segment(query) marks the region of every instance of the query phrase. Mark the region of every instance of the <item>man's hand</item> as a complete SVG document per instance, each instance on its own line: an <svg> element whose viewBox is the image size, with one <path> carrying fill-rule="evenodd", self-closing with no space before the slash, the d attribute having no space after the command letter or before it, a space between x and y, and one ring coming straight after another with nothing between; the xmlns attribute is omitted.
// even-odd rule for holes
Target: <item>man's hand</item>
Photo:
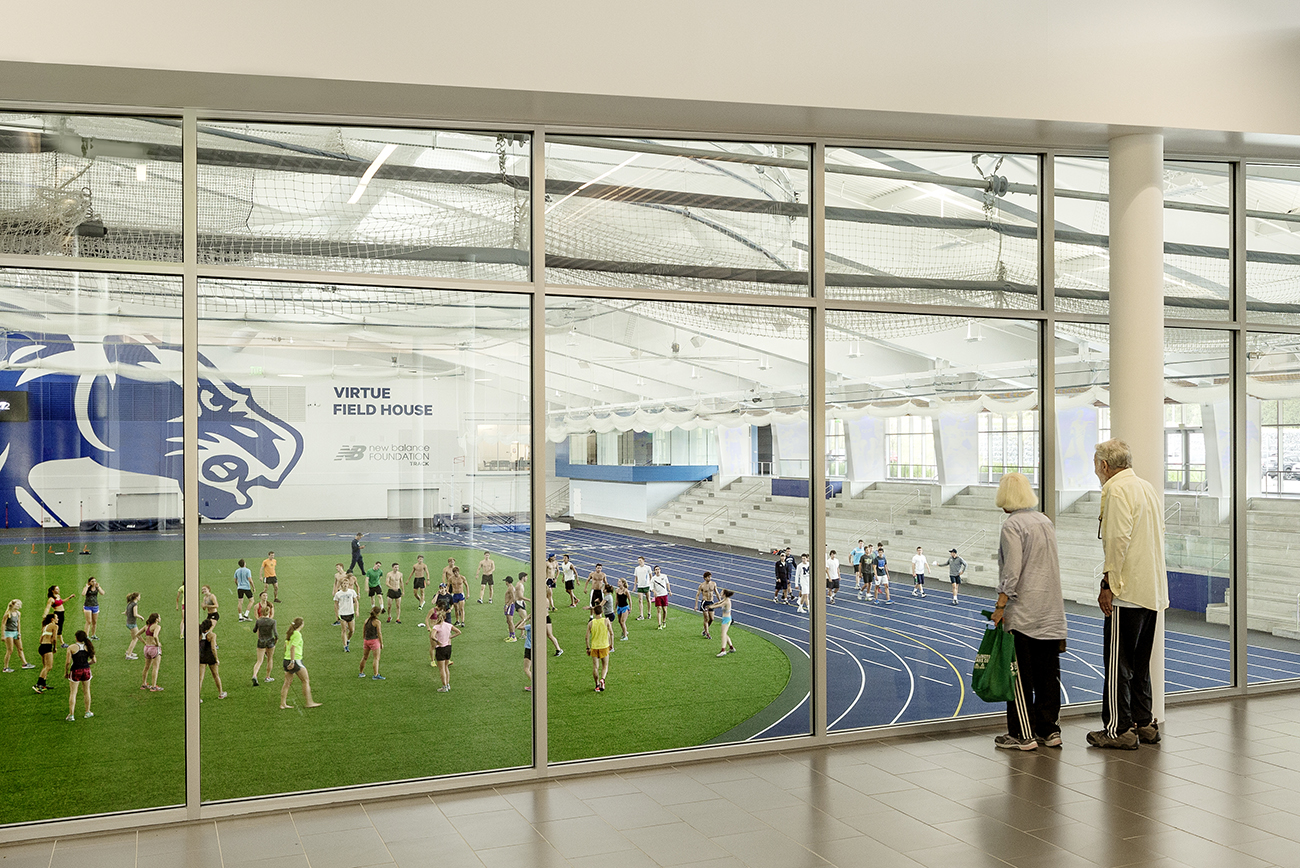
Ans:
<svg viewBox="0 0 1300 868"><path fill-rule="evenodd" d="M1000 626L1004 616L1004 609L996 606L992 613L991 618L992 623Z"/></svg>
<svg viewBox="0 0 1300 868"><path fill-rule="evenodd" d="M1102 588L1099 593L1098 600L1099 606L1105 617L1111 617L1113 609L1113 592L1108 588Z"/></svg>

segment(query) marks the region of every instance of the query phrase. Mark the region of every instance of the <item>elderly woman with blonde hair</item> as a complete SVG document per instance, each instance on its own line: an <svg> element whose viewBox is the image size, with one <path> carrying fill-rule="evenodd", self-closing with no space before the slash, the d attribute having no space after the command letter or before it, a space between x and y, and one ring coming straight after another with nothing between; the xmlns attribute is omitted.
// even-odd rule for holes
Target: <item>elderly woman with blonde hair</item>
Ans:
<svg viewBox="0 0 1300 868"><path fill-rule="evenodd" d="M1013 635L1016 655L1015 698L1007 704L1008 733L995 738L996 747L1014 750L1035 750L1038 746L1057 747L1061 745L1059 718L1061 700L1059 655L1065 648L1066 624L1060 577L1059 558L1054 524L1034 507L1039 502L1028 479L1018 472L1002 476L995 503L1008 514L1001 529L998 560L999 568L998 598L991 620Z"/></svg>

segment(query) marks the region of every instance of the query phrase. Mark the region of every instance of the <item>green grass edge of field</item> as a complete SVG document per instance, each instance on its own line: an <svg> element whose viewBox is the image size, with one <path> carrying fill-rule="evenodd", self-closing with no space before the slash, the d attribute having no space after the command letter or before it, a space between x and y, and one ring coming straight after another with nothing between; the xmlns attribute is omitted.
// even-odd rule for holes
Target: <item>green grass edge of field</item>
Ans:
<svg viewBox="0 0 1300 868"><path fill-rule="evenodd" d="M507 644L501 607L467 602L467 632L454 642L453 691L438 695L436 670L427 664L427 635L408 614L401 626L385 624L384 683L356 677L360 642L343 655L329 594L338 543L277 542L283 601L277 613L282 637L292 616L304 616L308 666L320 709L278 711L280 681L252 688L253 634L235 618L232 570L241 555L255 571L266 542L240 543L222 540L204 544L199 575L217 591L224 617L217 627L227 700L218 700L210 679L203 685L201 793L209 801L531 765L531 694L524 691L522 643ZM13 565L0 566L0 597L24 599L23 646L34 664L45 589L51 583L76 593L92 573L103 581L92 720L66 721L68 684L63 678L64 653L59 649L44 697L30 691L37 672L19 670L0 679L8 785L0 795L0 822L7 823L181 804L184 800L184 689L178 613L173 607L181 572L178 542L131 542L95 545L95 556L54 560L49 551L5 553ZM673 608L665 632L631 619L629 642L615 642L607 692L595 695L583 646L586 619L584 610L562 608L555 613L555 631L567 654L549 658L548 760L556 762L694 746L724 738L790 690L792 663L784 649L739 625L732 629L740 653L717 659L718 640L701 638L699 615ZM127 588L142 592L141 612L159 611L164 621L163 694L139 691L141 661L122 660L127 637L122 615ZM407 573L417 554L424 554L435 577L450 554L471 574L480 550L406 544L376 555L386 566L396 559ZM68 605L66 639L83 625L78 599ZM522 562L496 554L498 576L517 573ZM283 641L272 672L279 679ZM540 628L535 637L539 654L546 641Z"/></svg>

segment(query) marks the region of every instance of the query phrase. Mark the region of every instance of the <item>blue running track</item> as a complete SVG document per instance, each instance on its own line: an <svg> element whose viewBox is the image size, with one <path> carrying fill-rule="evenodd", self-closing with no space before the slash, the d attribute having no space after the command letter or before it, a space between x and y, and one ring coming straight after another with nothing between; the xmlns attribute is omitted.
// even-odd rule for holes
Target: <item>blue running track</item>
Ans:
<svg viewBox="0 0 1300 868"><path fill-rule="evenodd" d="M836 605L828 606L828 722L831 729L848 729L1000 711L1004 706L984 703L969 690L969 676L986 619L980 613L991 606L988 599L964 595L954 607L946 575L928 578L926 598L912 597L910 575L895 575L893 603L874 605L856 600L851 572L845 575ZM795 607L772 602L773 570L771 559L723 553L704 548L592 529L547 533L547 549L557 554L569 554L583 577L598 560L613 579L629 578L638 554L659 567L672 580L677 607L690 611L702 571L710 570L719 585L737 591L732 606L737 624L787 640L806 653L809 647L809 616L796 614ZM1228 642L1170 630L1166 632L1166 678L1170 692L1227 685L1229 679ZM1101 617L1069 613L1068 651L1061 657L1063 701L1082 702L1100 699L1102 684ZM1248 678L1251 682L1300 677L1300 654L1250 645ZM525 533L476 534L478 545L523 560L529 559L530 536ZM755 737L774 737L808 733L810 724L807 698L785 717Z"/></svg>

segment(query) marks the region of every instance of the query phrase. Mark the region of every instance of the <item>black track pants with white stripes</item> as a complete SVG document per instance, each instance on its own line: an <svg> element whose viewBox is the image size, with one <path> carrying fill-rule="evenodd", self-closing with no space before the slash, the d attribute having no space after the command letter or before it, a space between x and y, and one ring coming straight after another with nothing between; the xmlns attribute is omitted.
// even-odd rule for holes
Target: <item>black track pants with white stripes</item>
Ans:
<svg viewBox="0 0 1300 868"><path fill-rule="evenodd" d="M1154 641L1157 611L1114 605L1111 616L1104 619L1103 632L1103 651L1105 667L1105 680L1102 702L1102 723L1108 735L1115 736L1131 729L1136 725L1146 726L1152 722L1152 686L1150 672L1150 660Z"/></svg>
<svg viewBox="0 0 1300 868"><path fill-rule="evenodd" d="M1018 738L1045 737L1060 730L1059 719L1061 704L1060 671L1059 659L1061 639L1036 639L1012 630L1015 645L1017 674L1015 700L1007 703L1007 717L1008 733Z"/></svg>

